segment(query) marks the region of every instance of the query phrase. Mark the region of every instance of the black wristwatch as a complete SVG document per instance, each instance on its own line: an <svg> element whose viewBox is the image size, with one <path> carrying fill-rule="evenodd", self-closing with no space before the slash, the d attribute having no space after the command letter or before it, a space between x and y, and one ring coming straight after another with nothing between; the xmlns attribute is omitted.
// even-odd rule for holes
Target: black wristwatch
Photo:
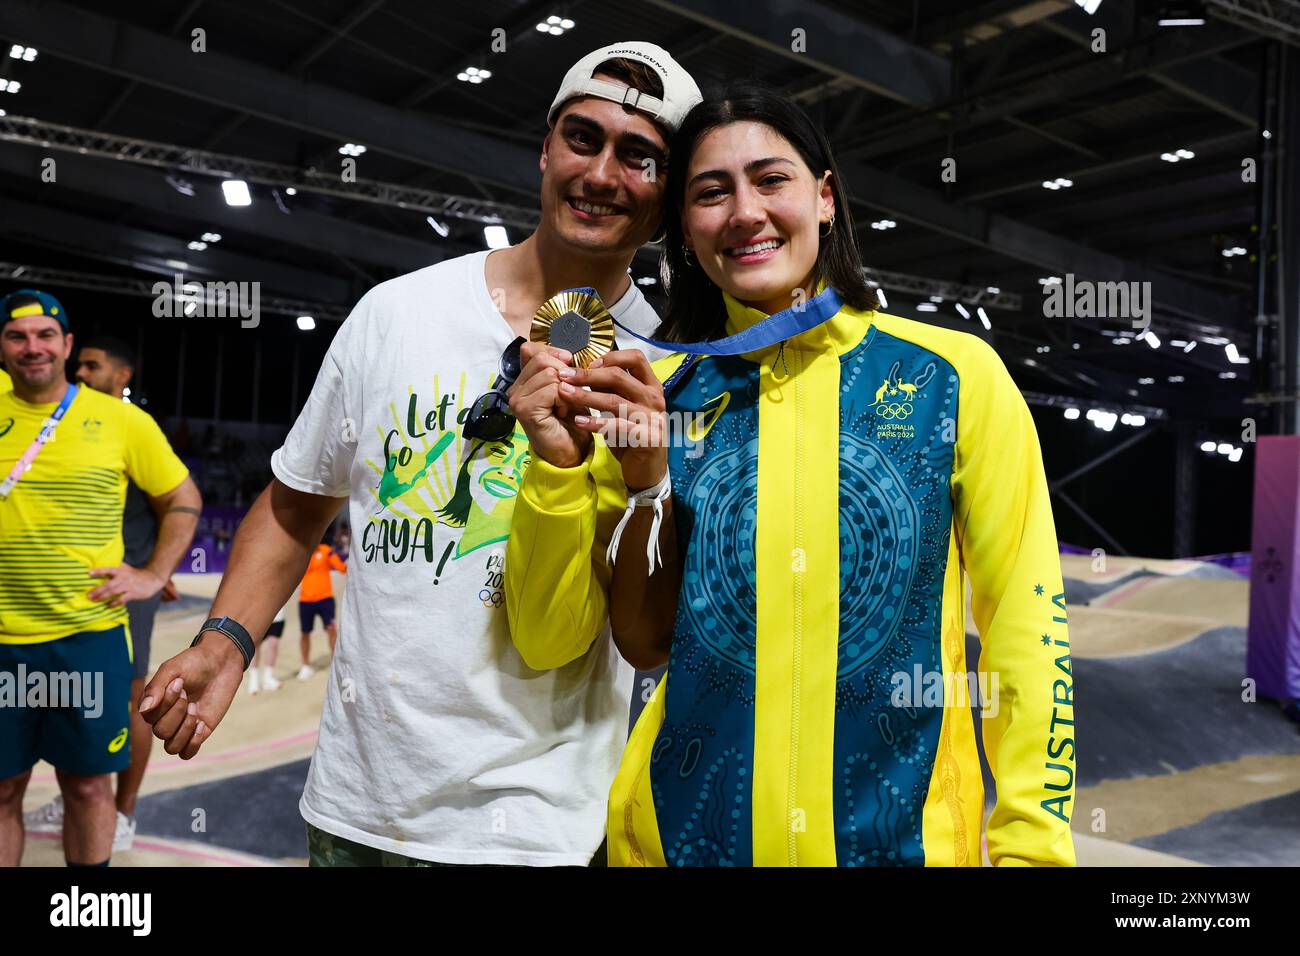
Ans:
<svg viewBox="0 0 1300 956"><path fill-rule="evenodd" d="M235 643L244 659L244 668L245 672L253 661L255 650L254 644L247 630L237 622L228 617L210 618L204 624L190 646L197 646L207 631L217 631L222 633Z"/></svg>

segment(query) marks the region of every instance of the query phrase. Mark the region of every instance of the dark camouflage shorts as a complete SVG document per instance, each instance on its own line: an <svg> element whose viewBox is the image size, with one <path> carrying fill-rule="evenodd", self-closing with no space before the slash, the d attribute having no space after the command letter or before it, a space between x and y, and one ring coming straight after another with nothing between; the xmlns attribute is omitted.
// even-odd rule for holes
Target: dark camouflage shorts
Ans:
<svg viewBox="0 0 1300 956"><path fill-rule="evenodd" d="M350 840L330 834L312 825L307 823L309 865L313 867L444 867L458 865L422 860L366 846ZM603 841L589 865L604 867L607 859L606 846ZM504 866L489 864L481 864L485 866Z"/></svg>

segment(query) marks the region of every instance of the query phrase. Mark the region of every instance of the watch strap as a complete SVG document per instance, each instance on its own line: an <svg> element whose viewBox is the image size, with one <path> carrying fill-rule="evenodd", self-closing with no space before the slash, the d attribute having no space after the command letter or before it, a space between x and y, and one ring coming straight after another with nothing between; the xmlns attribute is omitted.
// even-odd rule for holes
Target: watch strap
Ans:
<svg viewBox="0 0 1300 956"><path fill-rule="evenodd" d="M255 654L255 645L248 631L236 621L229 617L224 616L217 618L210 618L205 622L192 642L191 647L197 645L207 631L218 631L230 639L239 649L244 659L244 670L248 669L252 662Z"/></svg>

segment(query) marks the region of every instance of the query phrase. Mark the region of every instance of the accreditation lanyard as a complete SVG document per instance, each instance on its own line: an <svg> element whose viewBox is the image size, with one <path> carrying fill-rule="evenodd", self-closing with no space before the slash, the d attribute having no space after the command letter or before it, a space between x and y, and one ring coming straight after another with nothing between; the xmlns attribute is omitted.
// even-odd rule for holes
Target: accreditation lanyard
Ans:
<svg viewBox="0 0 1300 956"><path fill-rule="evenodd" d="M0 485L0 500L6 499L21 479L31 467L46 443L52 439L58 425L70 407L78 392L78 386L69 384L64 396L51 416L46 419L36 438L14 465L7 477Z"/></svg>

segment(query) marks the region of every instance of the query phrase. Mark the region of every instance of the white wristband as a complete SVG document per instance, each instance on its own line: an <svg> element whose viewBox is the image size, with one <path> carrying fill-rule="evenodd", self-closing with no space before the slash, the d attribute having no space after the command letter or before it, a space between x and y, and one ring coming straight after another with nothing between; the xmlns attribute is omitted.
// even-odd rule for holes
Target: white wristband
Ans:
<svg viewBox="0 0 1300 956"><path fill-rule="evenodd" d="M662 567L662 558L659 545L659 537L663 516L662 502L671 497L670 473L666 470L664 477L655 485L629 496L627 507L612 536L607 552L607 561L612 568L615 563L619 544L623 532L637 507L653 507L653 516L647 546L648 574L652 574L657 564Z"/></svg>

